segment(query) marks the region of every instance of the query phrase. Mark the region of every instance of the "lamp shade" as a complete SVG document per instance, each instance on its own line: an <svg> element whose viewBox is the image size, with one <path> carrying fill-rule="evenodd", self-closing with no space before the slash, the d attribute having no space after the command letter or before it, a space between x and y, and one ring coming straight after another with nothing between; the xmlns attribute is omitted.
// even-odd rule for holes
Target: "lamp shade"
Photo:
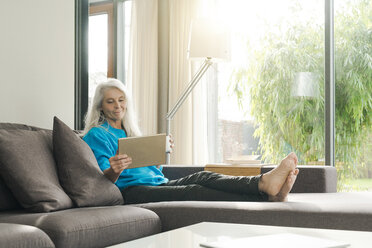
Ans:
<svg viewBox="0 0 372 248"><path fill-rule="evenodd" d="M204 59L207 57L211 58L214 60L230 60L230 38L229 33L226 26L218 22L207 19L197 19L192 22L190 31L189 42L188 55L189 59Z"/></svg>

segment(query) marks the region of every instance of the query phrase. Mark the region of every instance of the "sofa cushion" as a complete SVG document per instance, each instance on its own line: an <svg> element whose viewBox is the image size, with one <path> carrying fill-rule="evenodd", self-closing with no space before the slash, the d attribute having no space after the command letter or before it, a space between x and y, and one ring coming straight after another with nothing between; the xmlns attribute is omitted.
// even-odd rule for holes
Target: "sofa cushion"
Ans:
<svg viewBox="0 0 372 248"><path fill-rule="evenodd" d="M206 201L164 202L140 204L134 205L154 211L160 217L162 224L162 231L166 231L201 222L218 222L285 226L334 229L366 231L372 231L372 192L344 192L340 193L297 193L289 194L289 202L208 202Z"/></svg>
<svg viewBox="0 0 372 248"><path fill-rule="evenodd" d="M6 184L22 207L26 208L31 211L40 212L48 212L72 207L72 201L63 190L59 183L55 164L52 151L52 138L51 131L45 130L38 130L36 131L16 129L10 130L0 129L0 174Z"/></svg>
<svg viewBox="0 0 372 248"><path fill-rule="evenodd" d="M60 182L62 186L67 193L76 204L78 207L113 205L123 204L123 197L116 185L106 178L100 168L92 151L88 145L64 123L56 117L54 118L53 135L53 150L57 165Z"/></svg>
<svg viewBox="0 0 372 248"><path fill-rule="evenodd" d="M35 227L25 225L4 223L0 223L0 247L14 248L19 247L28 248L32 248L36 247L41 248L51 248L55 247L53 243L49 237L41 230Z"/></svg>
<svg viewBox="0 0 372 248"><path fill-rule="evenodd" d="M91 248L96 247L104 247L128 241L161 232L161 223L159 217L153 212L145 209L129 206L120 205L117 206L77 208L47 213L33 213L17 212L13 211L8 213L0 212L0 222L16 223L35 226L44 231L52 240L56 247L64 247L62 248L77 247L82 248L87 247Z"/></svg>
<svg viewBox="0 0 372 248"><path fill-rule="evenodd" d="M0 179L0 211L4 210L17 209L21 207L11 192L5 184L1 178Z"/></svg>

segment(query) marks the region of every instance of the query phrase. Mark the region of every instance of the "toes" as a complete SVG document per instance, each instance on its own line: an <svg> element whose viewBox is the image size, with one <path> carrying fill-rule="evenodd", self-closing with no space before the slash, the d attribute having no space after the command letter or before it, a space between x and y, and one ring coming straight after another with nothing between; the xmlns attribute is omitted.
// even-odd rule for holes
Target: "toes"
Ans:
<svg viewBox="0 0 372 248"><path fill-rule="evenodd" d="M289 184L289 186L292 182L294 177L294 173L293 172L289 172L291 173L289 174L287 180L287 184Z"/></svg>
<svg viewBox="0 0 372 248"><path fill-rule="evenodd" d="M297 176L299 173L299 169L295 168L297 169L295 169L291 171L290 172L288 176L292 176L290 175L294 176Z"/></svg>
<svg viewBox="0 0 372 248"><path fill-rule="evenodd" d="M298 163L298 159L295 153L293 152L292 152L287 156L288 158L293 160L296 166Z"/></svg>
<svg viewBox="0 0 372 248"><path fill-rule="evenodd" d="M295 159L296 158L296 154L294 152L290 152L292 153L289 153L287 157L289 157Z"/></svg>

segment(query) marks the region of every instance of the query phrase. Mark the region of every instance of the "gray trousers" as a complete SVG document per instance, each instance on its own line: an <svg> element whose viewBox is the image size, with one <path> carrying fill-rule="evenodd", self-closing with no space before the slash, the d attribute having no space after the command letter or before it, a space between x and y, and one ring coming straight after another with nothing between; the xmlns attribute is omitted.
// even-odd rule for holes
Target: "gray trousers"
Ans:
<svg viewBox="0 0 372 248"><path fill-rule="evenodd" d="M267 201L269 197L265 194L258 191L258 185L261 175L257 176L229 176L207 171L201 171L179 179L169 181L168 183L157 186L131 186L122 190L121 192L124 198L125 204L145 203L149 202L172 201Z"/></svg>

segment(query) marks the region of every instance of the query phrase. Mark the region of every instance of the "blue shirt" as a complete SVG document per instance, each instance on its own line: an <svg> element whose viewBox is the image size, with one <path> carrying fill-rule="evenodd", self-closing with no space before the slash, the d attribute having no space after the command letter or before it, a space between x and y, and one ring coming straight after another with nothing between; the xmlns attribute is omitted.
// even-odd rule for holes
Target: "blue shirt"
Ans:
<svg viewBox="0 0 372 248"><path fill-rule="evenodd" d="M124 130L114 128L107 123L109 122L106 122L100 126L92 128L82 139L89 145L93 152L102 171L110 168L109 158L115 156L118 149L118 138L126 138L127 136ZM144 185L156 186L168 182L168 179L164 177L162 171L162 167L158 168L157 166L148 166L146 167L142 167L129 169L125 169L120 175L118 179L115 183L117 187L121 190L129 186Z"/></svg>

